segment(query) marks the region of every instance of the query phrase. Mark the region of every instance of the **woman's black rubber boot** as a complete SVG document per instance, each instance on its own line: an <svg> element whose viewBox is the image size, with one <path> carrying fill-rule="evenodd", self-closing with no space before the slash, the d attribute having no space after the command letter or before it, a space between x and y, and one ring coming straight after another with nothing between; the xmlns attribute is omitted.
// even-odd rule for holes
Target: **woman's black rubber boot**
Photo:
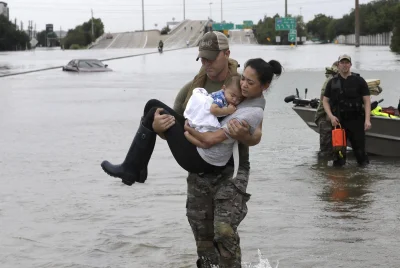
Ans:
<svg viewBox="0 0 400 268"><path fill-rule="evenodd" d="M147 177L147 166L153 152L156 140L156 133L148 129L141 123L123 163L118 165L114 165L109 162L105 160L101 164L102 169L109 175L114 177L121 178L123 183L130 186L136 182L144 183Z"/></svg>

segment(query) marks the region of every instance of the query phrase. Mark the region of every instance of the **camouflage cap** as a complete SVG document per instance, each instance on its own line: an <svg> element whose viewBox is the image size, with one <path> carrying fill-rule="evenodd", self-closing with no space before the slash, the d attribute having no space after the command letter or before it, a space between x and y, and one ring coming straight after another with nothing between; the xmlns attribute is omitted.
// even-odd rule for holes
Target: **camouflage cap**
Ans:
<svg viewBox="0 0 400 268"><path fill-rule="evenodd" d="M200 58L204 58L208 60L215 60L217 57L220 51L224 50L229 49L229 47L228 38L223 33L219 32L212 31L205 34L202 38L199 43L199 53L197 58L196 61Z"/></svg>
<svg viewBox="0 0 400 268"><path fill-rule="evenodd" d="M349 55L345 54L341 55L340 55L338 59L339 62L345 59L347 59L351 64L351 57Z"/></svg>
<svg viewBox="0 0 400 268"><path fill-rule="evenodd" d="M326 71L325 74L334 74L338 73L338 61L335 61L332 65L331 67L326 67L325 70Z"/></svg>

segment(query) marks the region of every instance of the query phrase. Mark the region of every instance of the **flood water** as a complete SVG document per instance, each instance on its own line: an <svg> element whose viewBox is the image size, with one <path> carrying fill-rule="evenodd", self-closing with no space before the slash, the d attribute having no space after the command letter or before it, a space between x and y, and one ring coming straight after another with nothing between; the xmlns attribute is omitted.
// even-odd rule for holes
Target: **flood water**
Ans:
<svg viewBox="0 0 400 268"><path fill-rule="evenodd" d="M156 98L171 105L180 87L193 78L201 64L196 61L197 47L105 62L115 71L107 73L77 74L64 72L60 69L23 75L0 78L0 267L66 267L70 268L93 267L151 267L184 268L195 267L196 253L195 242L185 215L186 189L186 172L177 165L165 142L158 140L149 167L149 177L145 184L134 184L131 188L104 173L99 165L104 158L115 163L123 161L137 127L146 100ZM248 191L252 196L248 204L249 212L239 228L241 239L244 267L315 268L331 268L400 267L400 201L400 158L371 157L371 164L365 168L358 168L352 156L343 170L317 159L318 137L283 100L298 88L302 96L308 87L308 97L317 97L325 79L324 68L336 60L339 54L347 53L353 56L353 69L365 78L380 78L383 91L376 99L384 98L383 106L397 106L399 95L400 57L390 52L388 47L355 47L334 45L311 45L294 48L237 45L231 47L231 56L243 65L246 59L254 57L280 60L286 72L275 82L266 96L267 102L264 117L262 142L250 150L251 173ZM62 65L74 58L108 58L154 51L146 49L142 50L45 51L0 53L0 75Z"/></svg>

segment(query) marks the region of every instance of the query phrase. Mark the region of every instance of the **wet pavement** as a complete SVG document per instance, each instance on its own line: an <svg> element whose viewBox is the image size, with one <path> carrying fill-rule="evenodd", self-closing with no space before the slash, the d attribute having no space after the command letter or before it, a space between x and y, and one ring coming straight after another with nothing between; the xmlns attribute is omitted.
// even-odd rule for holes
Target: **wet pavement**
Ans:
<svg viewBox="0 0 400 268"><path fill-rule="evenodd" d="M129 187L106 175L100 168L101 161L105 159L115 162L122 161L134 135L146 100L156 98L171 105L180 87L193 78L200 66L195 60L197 48L179 50L106 62L115 72L87 74L68 73L57 70L0 78L0 257L1 267L195 267L196 253L194 239L185 215L186 172L177 165L165 142L158 140L149 168L148 182ZM275 82L266 96L267 104L264 117L262 142L250 150L251 167L249 213L239 228L244 262L253 263L252 267L268 267L259 258L258 249L274 268L279 261L279 268L308 267L399 267L400 183L400 159L393 158L371 157L371 164L365 168L358 168L352 155L344 169L337 169L317 158L318 137L282 99L294 93L297 86L302 96L307 86L309 97L318 97L320 88L324 80L324 67L329 65L343 52L353 56L353 70L361 73L364 78L380 78L383 91L376 99L384 98L383 106L396 106L399 98L398 79L400 72L400 57L391 53L387 47L355 47L331 45L304 46L296 48L233 45L231 55L243 65L246 59L256 57L280 60L286 72ZM0 53L0 74L23 71L62 65L77 57L101 59L153 51L143 50L48 51Z"/></svg>

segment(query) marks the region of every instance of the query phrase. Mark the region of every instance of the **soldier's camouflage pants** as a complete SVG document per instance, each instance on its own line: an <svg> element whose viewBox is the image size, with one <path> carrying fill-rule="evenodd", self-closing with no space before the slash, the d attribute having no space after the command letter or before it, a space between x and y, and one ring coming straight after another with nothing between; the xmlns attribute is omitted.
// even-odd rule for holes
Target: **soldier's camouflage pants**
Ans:
<svg viewBox="0 0 400 268"><path fill-rule="evenodd" d="M319 155L325 157L332 157L333 153L332 152L332 125L330 121L325 119L326 118L322 118L317 121L318 129L319 127L320 141L320 150Z"/></svg>
<svg viewBox="0 0 400 268"><path fill-rule="evenodd" d="M227 176L208 174L201 175L197 174L190 174L187 179L188 186L186 207L188 220L192 229L196 243L198 256L197 267L207 268L211 267L230 268L241 268L241 258L240 239L237 230L238 226L247 214L247 207L246 203L249 199L250 195L245 193L235 186L231 179Z"/></svg>

